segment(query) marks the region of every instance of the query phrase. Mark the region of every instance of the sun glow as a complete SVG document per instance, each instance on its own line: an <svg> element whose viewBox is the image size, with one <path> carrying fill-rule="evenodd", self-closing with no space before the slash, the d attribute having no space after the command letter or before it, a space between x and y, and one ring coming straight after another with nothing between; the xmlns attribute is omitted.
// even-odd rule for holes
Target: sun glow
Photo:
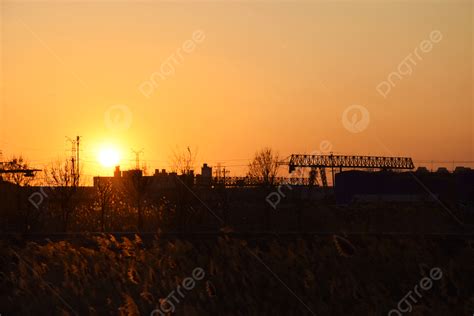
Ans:
<svg viewBox="0 0 474 316"><path fill-rule="evenodd" d="M110 147L100 149L98 156L98 159L102 166L107 168L115 166L119 164L120 158L120 152L115 148Z"/></svg>

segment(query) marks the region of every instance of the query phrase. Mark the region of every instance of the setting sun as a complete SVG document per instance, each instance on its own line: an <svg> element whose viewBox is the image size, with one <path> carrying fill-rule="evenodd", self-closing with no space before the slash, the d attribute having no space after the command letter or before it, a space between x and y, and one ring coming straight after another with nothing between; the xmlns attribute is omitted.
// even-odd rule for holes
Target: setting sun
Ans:
<svg viewBox="0 0 474 316"><path fill-rule="evenodd" d="M118 150L114 148L104 148L99 151L98 159L102 166L106 167L110 167L114 166L118 164L120 159L120 155Z"/></svg>
<svg viewBox="0 0 474 316"><path fill-rule="evenodd" d="M220 1L0 0L0 266L0 315L204 315L324 315L410 315L474 315L474 0Z"/></svg>

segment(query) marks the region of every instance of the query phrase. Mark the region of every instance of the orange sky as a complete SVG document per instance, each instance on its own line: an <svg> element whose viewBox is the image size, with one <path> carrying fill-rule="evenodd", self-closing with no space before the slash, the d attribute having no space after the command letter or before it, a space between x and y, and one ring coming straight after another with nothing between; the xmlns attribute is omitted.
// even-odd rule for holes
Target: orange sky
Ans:
<svg viewBox="0 0 474 316"><path fill-rule="evenodd" d="M473 125L473 1L368 1L224 2L70 1L3 1L1 9L1 76L0 147L5 157L21 153L38 168L67 154L70 147L65 137L81 135L84 172L88 176L109 173L97 164L97 150L105 146L116 146L122 151L124 168L130 167L132 158L131 148L145 150L143 157L150 169L167 168L172 150L175 146L198 148L198 162L228 164L236 175L256 150L264 146L274 147L284 157L290 154L319 150L322 141L329 141L332 152L355 154L385 154L411 156L416 160L474 160ZM411 75L403 75L384 97L375 89L416 48L420 57L411 68ZM370 118L362 132L354 133L345 128L342 118L344 111L353 104L367 108ZM420 52L420 45L435 29L443 35L428 52ZM153 75L156 85L146 97L138 88ZM170 73L169 59L178 60ZM193 34L201 31L199 41L193 40Z"/></svg>

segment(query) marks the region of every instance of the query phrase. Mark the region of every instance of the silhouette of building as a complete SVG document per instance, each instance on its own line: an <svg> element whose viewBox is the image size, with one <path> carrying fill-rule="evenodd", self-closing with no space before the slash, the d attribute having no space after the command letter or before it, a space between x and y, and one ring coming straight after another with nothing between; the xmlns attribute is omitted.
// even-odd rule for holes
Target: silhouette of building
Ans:
<svg viewBox="0 0 474 316"><path fill-rule="evenodd" d="M129 179L133 178L146 184L149 190L170 189L176 188L178 185L183 184L191 187L197 185L206 186L210 186L212 181L212 168L205 164L201 168L202 174L194 176L194 172L192 169L187 175L179 175L175 172L168 172L164 169L155 169L154 175L148 176L143 175L143 171L135 169L123 171L120 170L120 166L116 166L114 172L114 176L110 177L98 176L93 178L94 187L96 187L102 182L106 181L117 187L122 185Z"/></svg>
<svg viewBox="0 0 474 316"><path fill-rule="evenodd" d="M212 185L212 167L208 166L205 162L201 168L201 173L200 175L196 175L196 184L200 186L204 186L208 187Z"/></svg>
<svg viewBox="0 0 474 316"><path fill-rule="evenodd" d="M336 174L335 194L337 203L348 203L352 201L403 201L408 202L432 200L436 197L441 200L473 202L474 196L474 169L459 167L454 172L450 172L445 168L440 168L435 172L429 172L424 168L420 168L415 172L393 172L389 171L371 172L354 170L352 171L346 171Z"/></svg>

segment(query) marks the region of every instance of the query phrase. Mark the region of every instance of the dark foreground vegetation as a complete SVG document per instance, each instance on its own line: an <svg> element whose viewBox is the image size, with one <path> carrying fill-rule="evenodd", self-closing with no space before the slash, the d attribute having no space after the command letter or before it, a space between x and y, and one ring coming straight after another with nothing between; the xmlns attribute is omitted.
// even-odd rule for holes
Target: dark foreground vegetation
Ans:
<svg viewBox="0 0 474 316"><path fill-rule="evenodd" d="M472 203L461 203L441 195L435 199L419 199L408 202L387 202L382 199L369 202L356 201L345 205L337 204L332 190L310 186L285 186L265 185L253 187L194 186L186 182L187 176L176 177L172 188L154 188L135 173L115 182L97 182L93 188L61 183L54 186L36 187L0 181L0 315L7 315L363 315L474 315L474 215ZM268 197L276 192L279 198L269 203Z"/></svg>
<svg viewBox="0 0 474 316"><path fill-rule="evenodd" d="M165 190L139 195L129 194L123 191L111 189L105 192L93 187L80 188L72 193L65 188L19 187L0 183L0 233L39 234L74 232L169 232L218 231L223 227L229 226L238 232L287 231L312 232L317 231L370 232L458 232L460 226L456 219L468 225L474 225L474 206L450 201L388 202L353 203L346 205L336 205L332 191L315 188L311 189L303 186L296 186L284 192L285 195L274 208L267 200L268 195L277 191L276 187L191 189L180 185L180 190Z"/></svg>
<svg viewBox="0 0 474 316"><path fill-rule="evenodd" d="M417 302L411 301L411 315L472 315L474 308L474 239L469 237L441 236L422 237L410 236L306 236L302 238L258 238L236 239L225 236L210 240L163 239L157 236L145 245L140 237L117 239L110 234L88 238L81 243L63 241L51 242L2 242L0 249L1 283L0 310L3 315L149 315L155 310L154 315L296 315L400 315L393 311L404 297L417 286L420 296L413 296ZM432 280L431 287L420 290L420 280L429 276L432 268L439 268L442 274L438 280ZM204 275L187 290L183 289L183 281L191 276L196 267L202 269Z"/></svg>

